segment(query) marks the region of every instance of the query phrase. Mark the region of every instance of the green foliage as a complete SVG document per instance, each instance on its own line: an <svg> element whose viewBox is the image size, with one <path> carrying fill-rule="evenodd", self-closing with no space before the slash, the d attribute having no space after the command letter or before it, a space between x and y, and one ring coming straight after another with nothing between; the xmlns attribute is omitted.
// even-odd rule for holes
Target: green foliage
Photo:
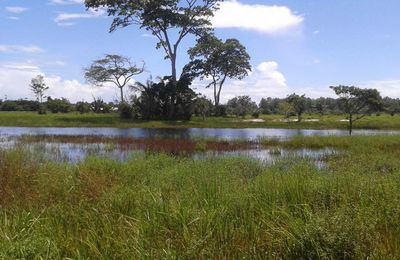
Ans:
<svg viewBox="0 0 400 260"><path fill-rule="evenodd" d="M190 87L191 83L191 78L184 74L177 82L174 82L171 77L165 77L157 83L150 80L145 84L138 83L134 86L135 90L140 92L140 96L137 98L135 106L138 106L142 119L184 120L190 120L193 112L196 95Z"/></svg>
<svg viewBox="0 0 400 260"><path fill-rule="evenodd" d="M91 104L91 109L94 113L101 114L110 113L112 109L112 105L105 102L99 97L97 98L94 97L94 101Z"/></svg>
<svg viewBox="0 0 400 260"><path fill-rule="evenodd" d="M124 103L124 94L123 90L126 85L132 80L133 76L143 73L144 69L144 65L140 68L133 64L129 58L123 56L107 54L103 59L95 60L90 67L85 69L85 77L88 82L94 85L99 86L104 86L104 84L109 83L113 84L118 87L120 91L121 103Z"/></svg>
<svg viewBox="0 0 400 260"><path fill-rule="evenodd" d="M50 97L48 97L47 104L47 109L51 111L53 113L68 113L72 111L72 106L70 102L66 99L65 98L57 99L53 99Z"/></svg>
<svg viewBox="0 0 400 260"><path fill-rule="evenodd" d="M218 6L218 0L181 1L179 0L151 0L141 1L121 0L117 1L101 0L86 0L85 4L87 8L97 8L106 7L109 16L115 17L109 31L111 31L134 24L152 33L158 40L157 49L162 48L166 54L165 58L171 60L171 76L173 81L177 80L176 64L176 60L180 44L185 37L189 35L199 36L211 31L211 24L210 19Z"/></svg>
<svg viewBox="0 0 400 260"><path fill-rule="evenodd" d="M210 116L213 110L213 105L211 101L207 98L203 96L199 96L201 97L197 97L194 102L194 113L195 115L203 118L204 119L209 116Z"/></svg>
<svg viewBox="0 0 400 260"><path fill-rule="evenodd" d="M253 114L253 113L258 111L258 108L256 103L252 101L250 97L248 96L239 96L228 101L227 106L228 112L229 114L233 114L239 117L239 116L244 117L249 114Z"/></svg>
<svg viewBox="0 0 400 260"><path fill-rule="evenodd" d="M190 49L188 53L189 53L191 60L189 64L185 66L184 71L191 74L195 77L200 77L202 80L211 78L211 82L207 87L214 87L214 103L217 107L220 102L220 97L223 85L227 79L242 79L247 76L251 70L250 57L245 48L237 39L228 39L224 42L213 35L208 34L198 39L196 46Z"/></svg>
<svg viewBox="0 0 400 260"><path fill-rule="evenodd" d="M287 103L290 104L294 111L297 115L298 119L298 122L301 122L301 118L302 114L306 111L307 105L307 100L305 96L305 95L300 96L296 94L292 94L287 97L286 100Z"/></svg>
<svg viewBox="0 0 400 260"><path fill-rule="evenodd" d="M77 102L75 105L75 110L81 114L89 113L91 110L91 104L86 102L82 102L84 101L80 102Z"/></svg>
<svg viewBox="0 0 400 260"><path fill-rule="evenodd" d="M118 109L120 117L124 119L131 119L133 116L133 109L132 105L129 104L124 102L119 105Z"/></svg>
<svg viewBox="0 0 400 260"><path fill-rule="evenodd" d="M374 112L381 111L383 108L383 102L379 92L375 89L363 89L352 86L332 86L331 88L339 97L339 101L340 107L345 114L347 114L349 121L349 131L350 135L352 134L353 122L354 122Z"/></svg>
<svg viewBox="0 0 400 260"><path fill-rule="evenodd" d="M30 87L32 92L34 93L38 101L38 102L43 103L43 98L45 98L45 92L50 88L45 84L44 79L45 78L41 75L39 75L34 78L31 81Z"/></svg>

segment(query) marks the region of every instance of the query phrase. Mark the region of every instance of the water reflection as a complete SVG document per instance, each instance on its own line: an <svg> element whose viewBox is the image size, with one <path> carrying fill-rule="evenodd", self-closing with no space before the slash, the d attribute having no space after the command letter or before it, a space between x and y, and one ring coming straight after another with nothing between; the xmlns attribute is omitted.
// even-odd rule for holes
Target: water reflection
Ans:
<svg viewBox="0 0 400 260"><path fill-rule="evenodd" d="M143 128L54 128L50 127L46 128L30 127L0 127L0 136L44 135L77 135L86 136L90 135L146 138L158 137L163 138L188 138L207 137L230 140L237 139L246 139L251 140L260 137L286 139L296 135L313 136L311 135L328 136L344 136L348 135L348 131L335 129L331 130L318 130L296 129L270 129L260 128L238 129L193 128L175 128L165 129ZM354 135L391 135L400 134L400 130L367 130L354 130Z"/></svg>

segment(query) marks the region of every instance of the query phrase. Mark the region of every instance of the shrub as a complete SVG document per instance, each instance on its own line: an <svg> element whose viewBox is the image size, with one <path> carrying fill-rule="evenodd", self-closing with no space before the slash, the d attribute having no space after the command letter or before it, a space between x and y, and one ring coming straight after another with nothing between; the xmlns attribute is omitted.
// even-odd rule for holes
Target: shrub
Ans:
<svg viewBox="0 0 400 260"><path fill-rule="evenodd" d="M127 119L131 119L133 116L133 107L129 104L124 102L119 105L119 113L121 118Z"/></svg>

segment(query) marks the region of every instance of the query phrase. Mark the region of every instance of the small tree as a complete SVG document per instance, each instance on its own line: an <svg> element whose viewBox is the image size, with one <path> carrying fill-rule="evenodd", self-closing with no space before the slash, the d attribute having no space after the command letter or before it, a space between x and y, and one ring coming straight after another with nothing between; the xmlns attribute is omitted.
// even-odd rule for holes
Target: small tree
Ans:
<svg viewBox="0 0 400 260"><path fill-rule="evenodd" d="M50 88L45 84L44 79L45 78L41 75L37 75L36 77L31 80L30 88L35 95L38 101L41 105L43 102L43 98L45 98L45 92Z"/></svg>
<svg viewBox="0 0 400 260"><path fill-rule="evenodd" d="M307 100L305 97L305 95L300 96L296 94L292 94L286 98L287 103L289 103L292 107L297 116L298 120L299 124L300 123L302 119L301 117L304 112L305 112L307 105Z"/></svg>
<svg viewBox="0 0 400 260"><path fill-rule="evenodd" d="M375 89L363 89L352 86L333 86L329 87L339 96L339 104L342 111L347 114L347 118L349 121L349 134L352 135L353 125L354 122L361 119L372 112L376 112L382 110L382 106L383 102L379 92Z"/></svg>
<svg viewBox="0 0 400 260"><path fill-rule="evenodd" d="M142 67L137 67L135 63L134 65L129 58L122 56L117 55L113 55L107 54L103 59L95 60L90 67L85 69L85 77L88 82L94 85L99 86L103 86L107 83L111 83L117 86L120 91L121 103L124 103L124 87L132 80L133 76L138 75L144 72L144 62Z"/></svg>
<svg viewBox="0 0 400 260"><path fill-rule="evenodd" d="M205 35L198 40L197 45L189 50L191 61L183 70L190 72L193 76L198 77L202 80L207 79L211 79L211 83L206 86L208 88L212 86L214 89L214 103L217 108L219 106L221 91L224 84L228 78L233 79L242 79L248 75L249 71L251 71L250 57L245 48L237 39L229 39L224 42L213 35Z"/></svg>

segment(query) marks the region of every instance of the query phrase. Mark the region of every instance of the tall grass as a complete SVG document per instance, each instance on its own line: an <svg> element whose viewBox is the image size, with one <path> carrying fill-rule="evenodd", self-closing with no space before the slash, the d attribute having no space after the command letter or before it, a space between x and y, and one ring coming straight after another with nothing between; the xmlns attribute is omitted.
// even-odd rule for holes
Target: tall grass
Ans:
<svg viewBox="0 0 400 260"><path fill-rule="evenodd" d="M359 137L352 139L330 137L317 139L324 144L347 143L345 152L327 158L327 168L320 169L306 159L291 157L270 165L254 160L243 158L219 158L203 160L175 157L162 154L137 156L126 162L94 157L88 158L76 165L53 163L21 149L0 152L0 258L85 258L107 259L174 258L228 258L355 259L399 259L400 252L400 137ZM301 141L313 143L313 137Z"/></svg>

